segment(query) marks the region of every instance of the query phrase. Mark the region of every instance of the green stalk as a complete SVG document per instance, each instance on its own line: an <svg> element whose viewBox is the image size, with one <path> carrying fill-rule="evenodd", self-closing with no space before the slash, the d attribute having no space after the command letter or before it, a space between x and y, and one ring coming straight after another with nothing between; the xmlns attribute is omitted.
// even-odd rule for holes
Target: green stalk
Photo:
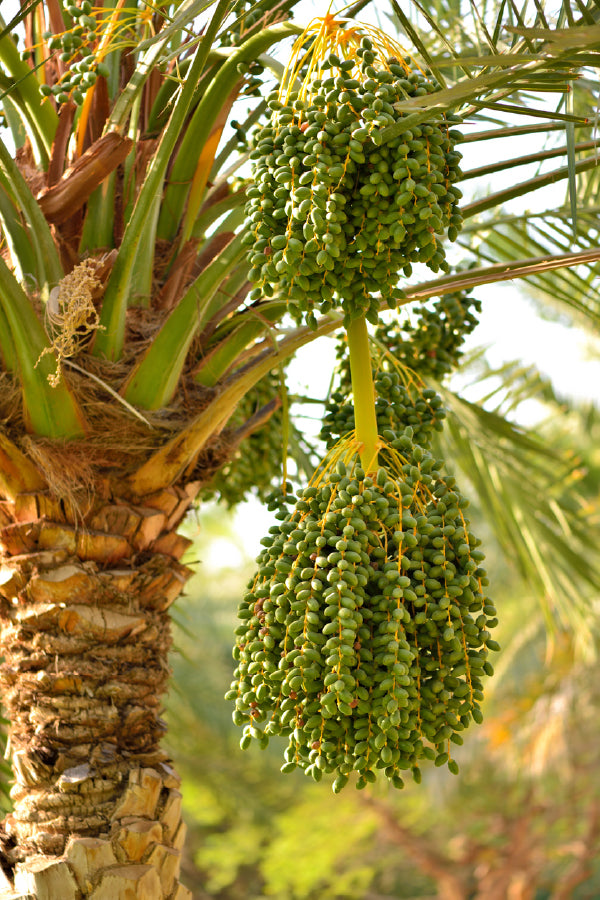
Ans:
<svg viewBox="0 0 600 900"><path fill-rule="evenodd" d="M135 289L130 296L129 305L149 307L153 281L155 253L155 242L151 240L144 240L140 246L140 250L136 258L131 278L131 282ZM128 133L133 142L132 151L125 160L124 167L124 192L123 201L125 222L129 222L135 203L136 173L136 151L140 129L142 93L138 93L132 105ZM155 235L160 208L161 196L158 192L147 215L146 230L148 234Z"/></svg>
<svg viewBox="0 0 600 900"><path fill-rule="evenodd" d="M149 308L151 298L156 246L155 241L145 240L140 243L138 253L134 262L131 279L131 290L128 305ZM155 235L161 202L161 196L157 194L147 213L146 228L150 234Z"/></svg>
<svg viewBox="0 0 600 900"><path fill-rule="evenodd" d="M8 337L8 340L4 339L0 339L0 355L3 365L4 370L12 374L18 371L18 361L12 341L10 338L10 330L7 319L0 304L0 335Z"/></svg>
<svg viewBox="0 0 600 900"><path fill-rule="evenodd" d="M116 174L113 170L108 176L93 192L88 199L86 213L79 250L81 255L94 252L99 248L112 248L114 244L113 230L114 224L115 194L115 186Z"/></svg>
<svg viewBox="0 0 600 900"><path fill-rule="evenodd" d="M124 221L128 222L131 217L135 205L136 195L136 174L137 170L136 161L136 153L141 121L141 93L136 96L131 108L131 114L128 129L128 135L132 142L132 151L125 160L123 166L123 193L122 200Z"/></svg>
<svg viewBox="0 0 600 900"><path fill-rule="evenodd" d="M88 200L79 251L81 255L94 252L99 248L114 248L114 238L116 172L112 171L91 195ZM103 58L103 63L109 67L109 74L107 78L108 92L112 99L118 92L121 50L108 52ZM135 102L139 105L140 97L139 92L135 97L133 110L128 132L133 142L131 150L124 162L125 184L128 184L128 174L135 164L138 117L135 110ZM104 8L108 16L110 10L115 10L118 0L105 0ZM123 197L125 207L123 211L123 221L129 222L133 205L129 209ZM122 11L135 8L130 0Z"/></svg>
<svg viewBox="0 0 600 900"><path fill-rule="evenodd" d="M378 445L379 441L375 407L375 392L372 371L369 336L365 317L361 316L350 323L347 327L347 335L349 351L353 398L354 402L356 439L359 445L359 452L362 466L366 473L371 472L377 465Z"/></svg>
<svg viewBox="0 0 600 900"><path fill-rule="evenodd" d="M575 141L575 132L573 122L568 122L565 127L566 131L567 161L568 173L568 192L572 221L573 236L577 240L577 209L578 205L577 196L577 188L575 168L575 155L577 148ZM573 89L574 85L572 81L569 86L569 90L566 97L566 109L571 115L574 111L574 94Z"/></svg>

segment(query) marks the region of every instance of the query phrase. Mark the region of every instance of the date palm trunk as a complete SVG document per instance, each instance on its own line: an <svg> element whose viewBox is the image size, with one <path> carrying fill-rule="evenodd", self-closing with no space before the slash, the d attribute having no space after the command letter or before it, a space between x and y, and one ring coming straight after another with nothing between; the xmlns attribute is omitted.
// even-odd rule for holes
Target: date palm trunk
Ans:
<svg viewBox="0 0 600 900"><path fill-rule="evenodd" d="M85 512L70 500L54 496L24 456L21 461L29 490L6 491L0 506L0 545L3 553L0 574L0 650L4 659L0 675L3 700L10 723L9 741L15 781L11 792L14 808L0 827L0 898L39 900L126 900L184 900L192 895L178 880L185 827L181 819L180 782L161 743L166 728L161 713L169 675L168 654L171 643L169 607L180 593L191 571L179 561L188 541L175 532L196 490L196 485L171 488L143 497L120 497L115 479L105 479ZM5 473L4 484L15 483L11 473Z"/></svg>

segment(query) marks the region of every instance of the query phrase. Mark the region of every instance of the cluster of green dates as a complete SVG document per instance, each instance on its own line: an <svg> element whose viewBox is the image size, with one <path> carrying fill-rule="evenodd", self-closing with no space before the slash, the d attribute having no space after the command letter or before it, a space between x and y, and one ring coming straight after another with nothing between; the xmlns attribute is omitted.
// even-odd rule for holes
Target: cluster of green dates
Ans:
<svg viewBox="0 0 600 900"><path fill-rule="evenodd" d="M272 0L259 0L255 2L251 0L236 0L231 6L230 14L236 18L220 36L220 42L222 46L236 46L242 43L249 31L255 27L263 18L265 14L273 10L278 4Z"/></svg>
<svg viewBox="0 0 600 900"><path fill-rule="evenodd" d="M265 377L243 398L229 424L229 428L243 427L252 416L274 404L275 409L264 424L248 435L242 442L239 449L228 463L217 471L213 478L200 493L200 498L205 501L215 497L230 507L242 502L251 496L255 496L262 501L267 501L274 489L274 482L281 477L283 459L282 436L287 426L288 442L292 449L303 446L303 438L293 422L284 422L287 413L279 400L285 387L282 382L281 373L277 370Z"/></svg>
<svg viewBox="0 0 600 900"><path fill-rule="evenodd" d="M270 99L271 119L257 133L253 159L253 183L247 191L247 208L250 279L256 286L250 297L283 296L294 319L316 326L315 313L341 308L347 322L362 315L375 324L380 304L395 307L404 294L396 285L400 271L410 275L412 262L426 263L433 271L448 270L441 238L446 235L454 241L463 220L456 204L462 194L455 184L460 176L460 155L453 147L462 136L449 125L460 120L452 114L440 114L392 139L382 142L381 131L406 116L394 104L434 92L437 85L402 61L392 58L377 68L370 40L365 37L356 52L359 64L331 55L327 61L331 77L312 79L305 98L292 92L285 103Z"/></svg>
<svg viewBox="0 0 600 900"><path fill-rule="evenodd" d="M388 437L387 431L396 431L410 425L413 432L415 443L423 447L430 447L433 431L441 431L446 413L440 396L432 389L418 389L407 387L402 381L398 372L379 372L375 380L375 390L376 396L375 407L378 432L384 439ZM332 448L339 438L347 435L355 429L354 407L348 398L348 391L343 384L330 395L327 403L320 436L328 449ZM385 458L387 450L382 451Z"/></svg>
<svg viewBox="0 0 600 900"><path fill-rule="evenodd" d="M255 135L247 206L251 300L278 295L295 320L316 328L316 315L341 309L345 325L361 317L379 326L373 339L380 351L375 370L375 409L380 445L377 471L364 472L357 451L348 360L338 366L338 387L327 404L321 436L329 452L308 486L294 494L288 487L268 499L275 518L240 607L234 654L236 668L228 698L235 704L234 723L244 728L240 746L266 745L274 735L286 739L284 773L300 768L317 781L330 774L336 793L354 776L359 789L376 780L378 771L400 788L407 770L419 781L424 760L459 771L451 746L462 744L465 728L482 720L483 679L494 674L488 653L500 649L490 632L497 623L495 608L487 596L483 556L465 513L468 502L431 450L434 432L441 430L445 414L440 397L421 382L429 376L440 380L458 361L464 339L476 323L477 301L463 293L442 297L430 308L424 307L415 326L407 319L385 327L378 322L381 305L393 308L405 297L397 284L400 272L410 276L414 262L449 272L441 239L456 239L462 220L458 205L459 153L453 148L462 135L449 127L460 119L440 112L384 141L381 134L408 115L396 105L434 92L438 86L407 60L377 58L370 40L364 37L354 59L342 60L332 53L300 93L270 99L271 119Z"/></svg>
<svg viewBox="0 0 600 900"><path fill-rule="evenodd" d="M488 651L500 649L489 631L497 622L494 607L486 596L487 577L481 565L482 555L464 512L467 503L451 476L441 474L442 463L415 442L411 427L391 439L389 447L401 464L394 476L388 466L367 477L356 459L340 463L317 484L299 491L291 510L281 512L264 543L256 574L241 604L234 656L238 663L228 698L235 702L234 723L243 726L242 748L257 740L263 748L274 735L286 738L284 773L299 767L318 781L330 773L337 793L355 772L359 789L377 778L378 769L399 788L407 769L420 781L420 765L425 759L458 771L450 746L463 744L462 734L472 721L480 722L483 678L493 673Z"/></svg>
<svg viewBox="0 0 600 900"><path fill-rule="evenodd" d="M481 302L466 292L457 292L440 297L430 308L424 306L415 324L407 320L401 320L389 325L380 325L375 331L375 342L387 355L387 360L383 360L384 365L390 366L390 360L408 367L423 379L431 378L440 381L459 364L465 337L474 330L479 320L477 314L481 309Z"/></svg>
<svg viewBox="0 0 600 900"><path fill-rule="evenodd" d="M93 86L99 76L108 77L110 71L106 63L95 60L93 47L97 39L97 21L93 14L92 4L87 0L82 0L81 5L69 5L66 10L73 20L73 28L59 34L50 31L43 34L48 43L48 47L51 51L59 53L60 59L68 66L68 70L63 78L54 85L41 84L40 89L45 96L53 96L59 105L72 100L76 105L81 105L86 91Z"/></svg>

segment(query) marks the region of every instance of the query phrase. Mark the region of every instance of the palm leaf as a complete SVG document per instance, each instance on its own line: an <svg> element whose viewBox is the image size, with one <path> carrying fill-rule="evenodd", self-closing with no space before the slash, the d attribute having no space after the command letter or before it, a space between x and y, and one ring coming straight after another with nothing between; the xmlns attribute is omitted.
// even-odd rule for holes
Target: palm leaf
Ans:
<svg viewBox="0 0 600 900"><path fill-rule="evenodd" d="M557 148L545 149L533 153L507 159L466 170L463 174L462 182L508 170L512 171L520 166L543 162L556 157L570 155L569 144ZM589 140L573 144L571 149L573 153L597 148L600 141L596 140ZM573 168L573 174L568 166L569 186L571 182L571 174L577 175ZM567 129L573 123L567 123ZM530 133L529 127L524 133Z"/></svg>
<svg viewBox="0 0 600 900"><path fill-rule="evenodd" d="M546 384L529 371L527 390L521 365L513 364L497 372L489 371L490 377L502 379L502 386L485 395L486 408L443 389L443 395L448 408L447 422L439 441L441 453L458 467L474 491L487 521L510 563L519 573L543 609L550 631L558 627L568 627L583 634L588 633L590 625L589 605L591 596L600 586L600 567L594 562L600 533L600 520L596 512L590 515L589 503L577 490L579 460L571 454L564 454L540 438L539 430L534 434L508 420L501 411L502 406L513 408L529 396L549 395ZM512 390L513 381L517 387L515 397ZM498 403L493 409L494 394Z"/></svg>
<svg viewBox="0 0 600 900"><path fill-rule="evenodd" d="M587 64L594 64L598 43L598 26L590 26L587 20L571 21L568 28L526 27L526 21L533 11L534 26L548 24L540 3L532 12L526 2L522 12L514 4L500 4L494 22L486 23L480 4L471 4L474 30L461 29L460 34L462 45L448 40L437 20L445 4L436 4L435 17L425 5L413 0L412 6L427 23L428 30L420 29L401 11L395 13L405 32L420 49L424 60L437 70L448 69L450 74L457 73L443 91L398 105L411 117L382 131L383 142L402 134L403 129L426 120L431 106L441 109L458 108L463 115L476 120L486 109L506 115L519 114L585 125L586 119L571 111L563 112L536 107L523 92L556 91L566 94L577 69ZM436 55L434 48L447 50L446 56ZM569 150L569 164L573 178L572 156ZM509 96L519 102L506 103Z"/></svg>
<svg viewBox="0 0 600 900"><path fill-rule="evenodd" d="M463 215L467 218L494 208L517 198L530 195L532 192L569 178L569 166L564 166L543 174L530 178L478 200L472 202L463 206ZM575 174L578 175L583 172L596 169L600 160L600 156L593 155L575 163Z"/></svg>
<svg viewBox="0 0 600 900"><path fill-rule="evenodd" d="M23 1L19 10L0 31L0 40L6 36L13 34L16 28L43 0L23 0Z"/></svg>
<svg viewBox="0 0 600 900"><path fill-rule="evenodd" d="M186 130L171 171L169 184L167 188L158 226L158 237L172 241L177 232L192 185L198 157L198 148L203 148L209 139L217 118L223 112L224 98L231 96L240 78L238 66L253 60L274 43L298 30L286 24L270 28L249 39L224 63L201 99ZM190 231L193 223L188 223L188 232ZM211 165L214 158L214 152L211 158Z"/></svg>
<svg viewBox="0 0 600 900"><path fill-rule="evenodd" d="M486 284L496 283L516 279L535 279L546 273L564 269L570 271L570 267L579 266L585 267L600 260L600 248L595 248L561 254L548 254L544 256L514 259L486 266L465 269L419 284L409 285L404 288L405 302L413 300L421 300L475 287ZM489 259L482 250L470 250L483 261ZM585 312L586 308L582 305L581 311Z"/></svg>
<svg viewBox="0 0 600 900"><path fill-rule="evenodd" d="M551 213L533 216L525 220L518 218L487 225L481 224L461 242L466 249L475 233L482 243L470 250L478 260L491 263L501 260L507 262L517 261L523 252L545 254L558 259L562 251L580 253L580 264L551 271L535 270L524 274L524 282L538 299L542 298L545 304L551 307L567 308L576 313L581 321L595 327L600 316L600 286L598 279L600 268L593 252L598 225L595 214L588 215L580 211L575 227L577 239L566 231L566 224L571 214L567 210L560 216L555 216ZM592 257L583 257L591 249Z"/></svg>

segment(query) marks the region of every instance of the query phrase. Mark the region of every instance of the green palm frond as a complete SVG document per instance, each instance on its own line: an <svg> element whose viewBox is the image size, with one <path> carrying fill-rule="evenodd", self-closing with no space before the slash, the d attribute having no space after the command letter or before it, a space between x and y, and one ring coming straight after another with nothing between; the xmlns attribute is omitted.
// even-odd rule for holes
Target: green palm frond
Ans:
<svg viewBox="0 0 600 900"><path fill-rule="evenodd" d="M472 402L449 390L441 389L448 411L444 432L438 437L440 452L456 466L474 491L479 506L513 570L523 578L531 594L531 602L541 602L549 633L567 628L592 642L591 604L600 586L600 567L596 560L600 531L600 510L585 488L583 462L570 448L559 449L555 440L545 439L539 427L534 432L516 424L508 417L523 401L535 398L564 411L565 400L557 397L550 385L530 367L511 362L496 370L490 369L479 355L474 360L481 402ZM486 391L488 379L492 386Z"/></svg>
<svg viewBox="0 0 600 900"><path fill-rule="evenodd" d="M566 408L571 408L572 403L568 403L558 395L550 377L541 373L535 365L516 360L508 361L499 366L492 366L487 356L487 347L479 347L463 355L461 366L461 375L468 375L469 380L466 386L460 393L468 392L478 386L479 397L477 401L481 407L491 403L494 412L507 418L513 418L524 403L535 401L549 410L548 415L557 414L564 414ZM486 392L486 384L491 385ZM503 386L499 390L498 382Z"/></svg>
<svg viewBox="0 0 600 900"><path fill-rule="evenodd" d="M445 89L427 98L414 100L403 105L411 123L426 121L432 103L455 108L467 118L470 127L464 140L471 145L492 139L538 133L541 150L513 159L504 153L498 161L466 171L464 192L470 197L462 208L467 221L459 243L481 265L507 262L513 265L525 257L540 258L593 248L597 241L597 209L598 163L593 126L599 84L590 67L598 61L600 30L594 15L595 4L562 5L558 19L552 19L543 3L505 4L472 4L465 24L450 2L439 2L433 6L414 1L406 12L394 5L395 22L435 72L443 73ZM555 272L519 273L544 301L566 305L596 323L598 314L597 264L593 260ZM522 205L540 189L557 184L558 208L542 214L525 212L509 221L512 201L519 199ZM500 188L493 176L504 171L519 172L519 166L528 166L525 177ZM563 131L562 148L552 139ZM447 22L453 24L452 41L448 36ZM524 115L530 118L531 124L522 124ZM384 140L392 136L392 129L387 129ZM560 165L550 167L554 157Z"/></svg>
<svg viewBox="0 0 600 900"><path fill-rule="evenodd" d="M483 285L518 279L523 280L530 277L535 278L545 273L568 270L574 267L585 267L595 264L600 258L600 248L594 247L589 249L561 254L547 254L543 256L513 259L465 269L434 279L409 285L404 290L406 301L421 300Z"/></svg>
<svg viewBox="0 0 600 900"><path fill-rule="evenodd" d="M520 216L498 218L488 223L477 223L467 226L459 243L480 263L515 262L522 259L523 255L542 256L556 256L566 253L593 251L598 245L599 225L597 210L579 209L574 237L571 214L568 208ZM581 264L547 272L533 272L525 276L524 281L529 288L546 306L570 310L578 315L578 319L596 328L600 315L600 265L596 260L586 261L582 259Z"/></svg>

